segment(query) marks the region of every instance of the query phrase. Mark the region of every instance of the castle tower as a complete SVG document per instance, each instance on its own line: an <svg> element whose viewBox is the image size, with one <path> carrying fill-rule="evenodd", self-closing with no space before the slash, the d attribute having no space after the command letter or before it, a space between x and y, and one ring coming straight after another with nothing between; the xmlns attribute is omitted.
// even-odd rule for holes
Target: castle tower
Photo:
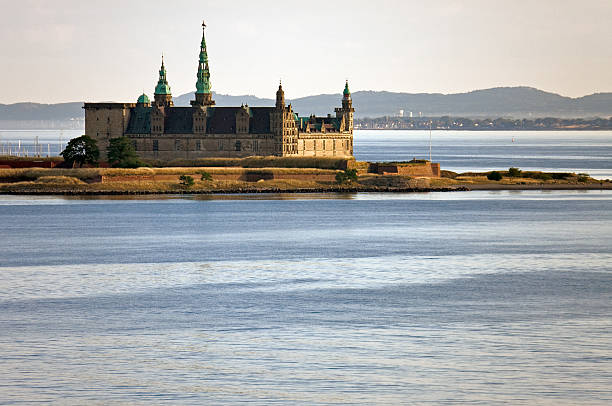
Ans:
<svg viewBox="0 0 612 406"><path fill-rule="evenodd" d="M276 93L276 108L279 109L284 109L285 107L285 101L284 92L282 88L282 83L279 83L279 87Z"/></svg>
<svg viewBox="0 0 612 406"><path fill-rule="evenodd" d="M161 67L159 71L159 79L155 89L154 96L154 102L157 107L169 107L173 106L171 91L166 76L166 68L165 70L163 55L162 56L162 62Z"/></svg>
<svg viewBox="0 0 612 406"><path fill-rule="evenodd" d="M347 80L345 84L345 87L343 92L342 107L335 109L336 117L342 119L342 123L341 130L346 132L353 133L353 123L354 109L352 106L352 99Z"/></svg>
<svg viewBox="0 0 612 406"><path fill-rule="evenodd" d="M199 57L197 77L195 99L190 103L194 106L210 106L215 104L212 98L209 67L208 60L205 37L205 29L206 25L204 21L202 24L203 30Z"/></svg>

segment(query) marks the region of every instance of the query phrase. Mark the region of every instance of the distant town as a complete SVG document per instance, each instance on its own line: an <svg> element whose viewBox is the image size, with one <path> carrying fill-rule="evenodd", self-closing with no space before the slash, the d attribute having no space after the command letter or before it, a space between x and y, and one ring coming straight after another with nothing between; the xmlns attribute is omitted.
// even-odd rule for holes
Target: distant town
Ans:
<svg viewBox="0 0 612 406"><path fill-rule="evenodd" d="M612 130L612 118L549 118L519 119L501 118L491 119L487 118L483 119L444 116L440 117L419 117L385 116L376 118L361 118L355 120L354 126L355 130L422 130L426 129L447 130L570 130Z"/></svg>

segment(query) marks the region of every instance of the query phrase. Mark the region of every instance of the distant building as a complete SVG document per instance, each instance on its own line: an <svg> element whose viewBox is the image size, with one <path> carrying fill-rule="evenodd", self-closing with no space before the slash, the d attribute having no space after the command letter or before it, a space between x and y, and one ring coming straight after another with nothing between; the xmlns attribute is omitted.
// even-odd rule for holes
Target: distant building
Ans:
<svg viewBox="0 0 612 406"><path fill-rule="evenodd" d="M103 156L111 138L126 136L131 139L138 155L143 158L170 160L180 158L221 157L241 157L258 155L299 156L351 157L353 153L353 122L354 110L347 80L344 90L341 107L335 109L335 115L300 117L292 109L291 104L286 105L283 87L279 85L276 95L276 105L272 107L251 107L244 105L237 107L216 107L212 97L208 59L204 31L206 26L203 22L203 34L201 42L198 66L195 99L191 101L191 107L174 107L163 56L153 102L143 93L135 103L85 103L85 132L97 141Z"/></svg>

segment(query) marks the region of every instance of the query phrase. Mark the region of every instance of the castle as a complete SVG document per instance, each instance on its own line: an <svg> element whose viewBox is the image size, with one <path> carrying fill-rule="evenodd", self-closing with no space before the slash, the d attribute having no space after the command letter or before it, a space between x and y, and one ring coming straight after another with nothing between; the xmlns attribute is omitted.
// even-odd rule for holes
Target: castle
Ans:
<svg viewBox="0 0 612 406"><path fill-rule="evenodd" d="M208 58L204 33L206 25L202 23L203 30L198 65L195 99L191 101L191 107L174 107L163 58L152 104L146 94L142 94L135 103L85 103L85 133L97 141L102 157L106 157L106 149L110 139L124 136L130 139L138 155L142 158L169 160L185 158L268 156L290 156L353 157L353 113L352 100L347 81L343 92L342 107L335 109L335 115L301 117L293 111L291 104L285 105L284 92L280 84L277 93L275 107L251 107L244 105L237 107L216 107L212 98Z"/></svg>

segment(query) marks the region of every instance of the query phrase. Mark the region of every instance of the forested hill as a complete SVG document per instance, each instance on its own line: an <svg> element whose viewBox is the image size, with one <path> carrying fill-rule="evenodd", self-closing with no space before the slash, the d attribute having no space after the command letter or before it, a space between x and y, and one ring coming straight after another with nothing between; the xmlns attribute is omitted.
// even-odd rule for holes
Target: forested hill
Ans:
<svg viewBox="0 0 612 406"><path fill-rule="evenodd" d="M417 94L380 91L357 91L352 94L356 117L378 117L398 114L402 109L407 116L411 111L416 117L421 113L425 116L502 117L587 117L598 116L607 117L612 116L612 93L599 93L578 98L572 98L527 87L502 87L455 94L435 94L425 93ZM305 116L311 114L322 115L333 112L334 107L339 107L342 95L338 93L312 96L288 100L299 114ZM214 95L218 105L239 105L243 103L253 106L274 106L274 99L263 99L252 96L238 96ZM177 105L189 105L189 101L193 98L190 93L176 98Z"/></svg>
<svg viewBox="0 0 612 406"><path fill-rule="evenodd" d="M376 117L397 115L401 109L407 117L411 113L416 117L421 113L425 116L499 117L527 118L532 117L612 117L612 93L599 93L577 98L572 98L527 87L502 87L455 94L416 94L379 91L357 91L352 94L356 117ZM82 102L54 104L21 103L6 105L0 104L0 120L24 121L41 120L66 120L83 118ZM303 116L312 114L323 115L333 112L334 107L340 106L341 93L311 96L289 100L296 112ZM274 106L274 100L249 96L234 96L219 94L213 94L217 106L236 106L244 103L253 106ZM194 95L190 93L175 97L175 106L187 106Z"/></svg>

